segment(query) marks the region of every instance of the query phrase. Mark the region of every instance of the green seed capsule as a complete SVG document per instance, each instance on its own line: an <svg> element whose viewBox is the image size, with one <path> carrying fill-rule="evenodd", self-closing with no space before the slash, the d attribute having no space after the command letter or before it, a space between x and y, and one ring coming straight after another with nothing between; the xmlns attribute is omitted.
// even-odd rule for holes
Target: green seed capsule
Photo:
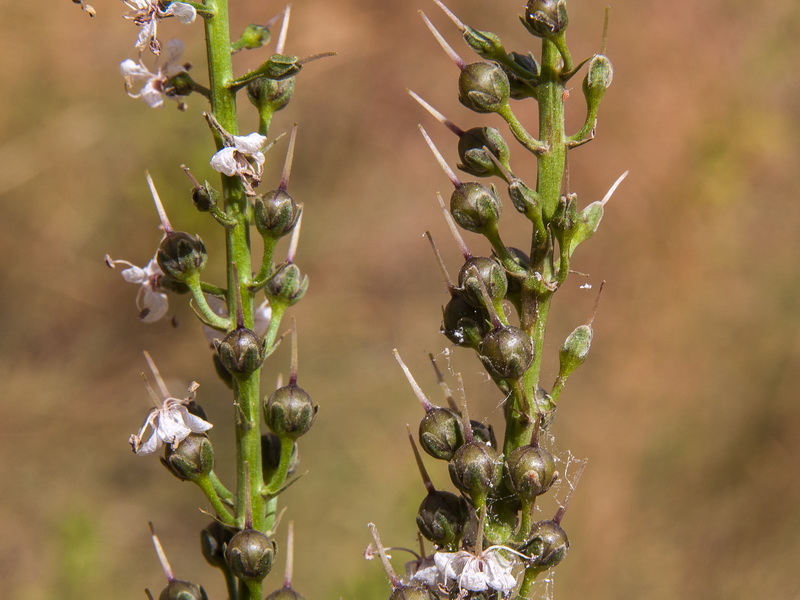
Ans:
<svg viewBox="0 0 800 600"><path fill-rule="evenodd" d="M222 365L235 377L246 377L260 368L264 360L264 348L263 343L255 332L247 328L237 328L226 335L221 342L214 341Z"/></svg>
<svg viewBox="0 0 800 600"><path fill-rule="evenodd" d="M271 112L276 112L286 107L292 98L295 88L295 78L291 77L286 79L278 80L270 79L262 77L254 80L249 83L247 87L247 94L248 98L257 108L269 110Z"/></svg>
<svg viewBox="0 0 800 600"><path fill-rule="evenodd" d="M278 437L285 437L295 440L308 432L313 424L319 407L313 405L310 395L304 390L295 384L289 384L274 391L266 400L264 404L264 418L267 425Z"/></svg>
<svg viewBox="0 0 800 600"><path fill-rule="evenodd" d="M426 412L419 426L419 443L427 453L435 458L450 461L458 448L462 446L464 442L462 426L460 418L455 412L446 408L434 407Z"/></svg>
<svg viewBox="0 0 800 600"><path fill-rule="evenodd" d="M190 433L174 450L171 445L167 444L162 464L174 475L179 479L186 481L196 481L210 473L214 464L214 454L213 447L207 436L203 434Z"/></svg>
<svg viewBox="0 0 800 600"><path fill-rule="evenodd" d="M527 5L523 19L523 22L531 33L537 37L546 38L550 38L563 32L566 28L569 22L566 4L566 0L530 0Z"/></svg>
<svg viewBox="0 0 800 600"><path fill-rule="evenodd" d="M607 89L611 85L613 78L613 67L609 59L604 55L598 54L593 57L589 63L587 73L583 82L583 92L589 107L594 108L600 103Z"/></svg>
<svg viewBox="0 0 800 600"><path fill-rule="evenodd" d="M460 295L454 295L444 308L443 313L443 320L441 331L450 341L459 346L477 348L489 329L487 322L487 316L484 310L469 303Z"/></svg>
<svg viewBox="0 0 800 600"><path fill-rule="evenodd" d="M574 330L567 338L560 350L560 363L559 376L563 378L568 377L585 361L590 349L593 335L593 331L590 325L581 325Z"/></svg>
<svg viewBox="0 0 800 600"><path fill-rule="evenodd" d="M500 301L505 298L508 287L508 283L505 271L495 260L485 257L470 257L460 269L458 280L459 290L467 301L478 307L484 307L484 289L492 302Z"/></svg>
<svg viewBox="0 0 800 600"><path fill-rule="evenodd" d="M448 466L451 480L459 490L469 495L476 504L481 504L483 500L497 489L501 482L502 476L502 463L495 449L481 442L474 441L463 444L455 453Z"/></svg>
<svg viewBox="0 0 800 600"><path fill-rule="evenodd" d="M168 584L162 591L159 596L159 600L208 600L208 596L202 587L190 582L175 580L171 580Z"/></svg>
<svg viewBox="0 0 800 600"><path fill-rule="evenodd" d="M500 175L500 171L489 156L490 152L503 165L508 169L510 154L509 147L498 130L492 127L478 127L467 130L458 140L458 155L462 162L457 167L467 173L480 177Z"/></svg>
<svg viewBox="0 0 800 600"><path fill-rule="evenodd" d="M201 543L201 550L204 557L210 565L219 568L227 568L227 562L225 556L225 549L234 535L234 532L217 521L214 521L202 530L200 535Z"/></svg>
<svg viewBox="0 0 800 600"><path fill-rule="evenodd" d="M515 449L507 458L507 473L509 486L520 499L531 503L535 498L549 490L556 478L555 461L552 455L543 448L531 446L526 446Z"/></svg>
<svg viewBox="0 0 800 600"><path fill-rule="evenodd" d="M569 540L563 529L554 521L549 520L534 523L531 539L523 547L521 551L530 557L531 564L541 568L549 568L555 566L563 560L569 550Z"/></svg>
<svg viewBox="0 0 800 600"><path fill-rule="evenodd" d="M266 238L279 239L292 231L297 223L301 210L290 194L279 188L261 195L255 200L254 209L254 222L259 233Z"/></svg>
<svg viewBox="0 0 800 600"><path fill-rule="evenodd" d="M496 193L488 186L475 182L466 182L457 186L450 198L450 211L457 224L464 229L473 233L484 234L496 229L502 210L502 204Z"/></svg>
<svg viewBox="0 0 800 600"><path fill-rule="evenodd" d="M490 374L499 379L517 379L523 375L533 362L534 350L529 336L522 329L512 326L501 326L494 329L487 334L480 346L479 351L480 359Z"/></svg>
<svg viewBox="0 0 800 600"><path fill-rule="evenodd" d="M298 267L292 263L288 262L279 266L273 275L267 282L265 289L267 296L273 304L284 302L287 306L291 306L300 301L305 294L308 288L309 280L307 276L302 275Z"/></svg>
<svg viewBox="0 0 800 600"><path fill-rule="evenodd" d="M183 232L170 232L163 239L156 253L156 258L159 266L165 274L180 282L184 282L204 269L207 259L207 251L200 237Z"/></svg>
<svg viewBox="0 0 800 600"><path fill-rule="evenodd" d="M261 581L268 575L272 568L277 547L274 541L262 532L251 529L245 529L238 532L233 536L226 549L226 559L231 570L235 576L245 581Z"/></svg>
<svg viewBox="0 0 800 600"><path fill-rule="evenodd" d="M479 62L467 65L463 68L459 77L458 87L459 91L459 101L469 109L479 113L485 113L498 112L508 105L510 94L509 80L505 72L496 62Z"/></svg>
<svg viewBox="0 0 800 600"><path fill-rule="evenodd" d="M419 529L423 536L440 547L457 548L465 528L470 520L470 513L466 501L463 497L446 491L436 490L429 493L423 500L419 507L416 520Z"/></svg>
<svg viewBox="0 0 800 600"><path fill-rule="evenodd" d="M305 600L304 596L303 596L290 587L285 587L272 592L266 596L265 600Z"/></svg>

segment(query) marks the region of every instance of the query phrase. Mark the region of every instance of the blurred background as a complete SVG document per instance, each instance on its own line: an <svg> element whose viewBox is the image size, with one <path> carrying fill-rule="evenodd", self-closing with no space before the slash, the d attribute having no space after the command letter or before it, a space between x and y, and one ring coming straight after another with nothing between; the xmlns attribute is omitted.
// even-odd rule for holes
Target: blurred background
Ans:
<svg viewBox="0 0 800 600"><path fill-rule="evenodd" d="M544 360L545 382L555 374L558 347L573 327L589 319L598 283L606 279L590 359L569 381L554 429L554 447L560 455L588 458L588 466L563 522L573 546L550 586L540 585L535 593L563 599L800 599L796 560L800 552L800 417L797 372L800 365L798 193L800 5L790 0L758 5L737 0L613 1L608 50L616 76L602 107L596 140L570 154L571 188L584 204L600 198L624 169L631 173L609 204L600 232L575 257L574 268L589 275L594 291L578 289L586 279L575 276L557 296ZM145 265L161 237L143 173L150 170L176 228L200 233L210 250L209 280L222 281L222 241L219 226L192 208L181 162L210 180L211 141L202 119L203 98L189 97L189 110L153 109L125 95L117 64L134 54L135 29L116 0L93 0L99 16L91 20L68 0L44 3L1 0L0 94L0 295L2 338L0 425L0 588L6 600L142 598L145 585L156 592L165 584L148 536L147 521L154 522L178 577L204 583L212 598L224 598L222 579L199 556L198 531L209 522L200 492L170 477L154 457L133 457L127 443L151 405L142 381L144 348L151 352L176 396L194 379L201 383L198 398L217 427L212 431L222 480L231 481L230 395L213 374L208 346L183 298L173 298L169 319L147 326L136 320L135 288L103 264L103 254ZM284 544L287 519L297 527L295 587L307 597L356 600L388 597L381 566L363 561L368 521L376 522L387 545L414 546L416 508L424 493L406 438L405 424L415 427L422 413L390 352L396 346L431 398L441 402L426 353L434 353L450 373L464 372L472 416L500 424L499 393L481 377L479 361L439 335L440 307L448 298L422 232L430 229L454 273L460 261L436 204L435 193L450 187L415 127L423 122L452 165L456 140L406 95L410 87L464 128L498 121L472 114L456 102L456 71L424 27L416 11L423 8L465 58L470 55L446 17L428 0L295 0L287 51L302 56L335 49L339 56L311 64L300 74L294 101L275 120L273 135L301 123L290 190L306 207L297 262L312 279L309 294L294 310L300 334L300 382L321 406L316 425L300 446L302 479L286 493L278 540ZM518 23L522 1L450 0L449 5L466 23L500 34L507 48L525 51L539 46ZM571 0L570 47L577 60L599 49L605 2ZM203 82L202 27L163 22L159 37L181 36ZM234 2L234 29L267 20L283 8L278 2ZM527 229L508 203L502 226L508 244L526 246ZM269 155L264 190L277 184L286 142ZM289 367L286 347L265 368L265 388ZM584 116L579 78L567 105L574 131ZM513 165L532 183L535 166L517 150ZM235 57L239 73L257 64L267 50ZM445 470L428 462L436 485L449 487ZM254 129L254 114L242 103L243 132ZM517 113L532 128L537 115L533 104ZM474 254L488 251L475 236L466 239ZM280 586L283 556L270 580Z"/></svg>

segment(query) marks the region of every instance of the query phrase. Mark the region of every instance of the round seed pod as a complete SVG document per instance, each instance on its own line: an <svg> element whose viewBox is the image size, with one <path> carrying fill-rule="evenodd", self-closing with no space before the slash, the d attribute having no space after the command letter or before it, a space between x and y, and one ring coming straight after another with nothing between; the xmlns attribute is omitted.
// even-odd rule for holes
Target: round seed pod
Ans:
<svg viewBox="0 0 800 600"><path fill-rule="evenodd" d="M492 426L476 420L470 420L470 424L473 432L474 439L490 446L496 449L498 448L496 437Z"/></svg>
<svg viewBox="0 0 800 600"><path fill-rule="evenodd" d="M180 480L189 481L196 481L210 473L214 464L214 453L212 444L205 434L192 433L173 449L170 444L166 444L165 455L162 459L162 464L174 475Z"/></svg>
<svg viewBox="0 0 800 600"><path fill-rule="evenodd" d="M555 566L563 560L569 550L569 541L566 534L559 524L551 520L534 523L531 539L522 547L521 551L530 557L530 563L541 568L549 568Z"/></svg>
<svg viewBox="0 0 800 600"><path fill-rule="evenodd" d="M466 182L457 186L450 198L450 211L457 224L464 229L474 233L483 234L495 229L499 220L502 210L502 204L499 198L492 188L477 182Z"/></svg>
<svg viewBox="0 0 800 600"><path fill-rule="evenodd" d="M416 519L419 530L424 537L440 547L457 548L465 528L470 520L469 508L464 497L446 491L436 490L431 492L424 498L419 507Z"/></svg>
<svg viewBox="0 0 800 600"><path fill-rule="evenodd" d="M263 412L266 425L279 437L286 437L295 440L308 432L313 424L318 408L314 406L310 396L307 392L295 384L290 384L277 389L265 400Z"/></svg>
<svg viewBox="0 0 800 600"><path fill-rule="evenodd" d="M217 206L220 197L219 192L209 185L207 181L203 186L195 187L192 190L192 201L197 210L201 212L208 212Z"/></svg>
<svg viewBox="0 0 800 600"><path fill-rule="evenodd" d="M474 441L466 443L457 449L448 465L451 481L459 490L469 495L474 501L479 498L486 498L500 485L502 477L502 463L495 449L481 442Z"/></svg>
<svg viewBox="0 0 800 600"><path fill-rule="evenodd" d="M281 110L287 106L293 95L295 87L295 78L291 77L279 80L270 79L264 77L253 80L249 83L246 89L248 98L253 105L260 109L264 108L273 112Z"/></svg>
<svg viewBox="0 0 800 600"><path fill-rule="evenodd" d="M479 356L484 365L491 375L500 379L517 379L522 376L532 363L534 356L534 350L530 338L522 329L512 326L500 326L489 332L485 337L479 348Z"/></svg>
<svg viewBox="0 0 800 600"><path fill-rule="evenodd" d="M426 412L419 425L419 443L427 453L435 458L450 461L457 449L464 444L463 432L460 417L452 410L440 407L435 407Z"/></svg>
<svg viewBox="0 0 800 600"><path fill-rule="evenodd" d="M193 236L184 232L169 232L160 244L156 254L157 263L165 274L181 282L185 282L190 278L203 270L207 261L207 252L203 242L199 236Z"/></svg>
<svg viewBox="0 0 800 600"><path fill-rule="evenodd" d="M458 140L458 155L462 162L458 167L465 172L480 177L484 177L498 174L499 170L487 153L487 151L496 157L501 164L507 165L510 157L509 147L498 130L492 127L478 127L467 130Z"/></svg>
<svg viewBox="0 0 800 600"><path fill-rule="evenodd" d="M286 262L279 266L275 272L266 283L265 292L272 303L280 302L284 302L287 306L291 306L298 302L305 294L308 288L309 282L308 276L302 275L299 269L294 263Z"/></svg>
<svg viewBox="0 0 800 600"><path fill-rule="evenodd" d="M523 22L531 33L537 37L546 38L550 38L560 33L565 30L569 22L565 0L529 0L525 10Z"/></svg>
<svg viewBox="0 0 800 600"><path fill-rule="evenodd" d="M450 341L459 346L477 348L489 329L487 322L487 316L484 310L469 303L459 295L453 295L450 300L445 306L443 312L443 320L441 331Z"/></svg>
<svg viewBox="0 0 800 600"><path fill-rule="evenodd" d="M469 109L479 113L486 113L497 112L507 106L510 95L510 88L508 78L505 72L496 62L477 62L465 66L461 71L458 84L459 96L459 101Z"/></svg>
<svg viewBox="0 0 800 600"><path fill-rule="evenodd" d="M178 580L171 580L168 584L161 592L159 596L159 600L208 600L208 597L203 587L190 582Z"/></svg>
<svg viewBox="0 0 800 600"><path fill-rule="evenodd" d="M290 587L283 587L282 589L276 590L272 592L266 596L265 600L305 600L304 596L303 596Z"/></svg>
<svg viewBox="0 0 800 600"><path fill-rule="evenodd" d="M228 565L235 576L245 581L261 581L268 575L272 568L277 547L274 541L262 532L252 529L245 529L236 533L231 539L227 546L225 553Z"/></svg>
<svg viewBox="0 0 800 600"><path fill-rule="evenodd" d="M221 342L214 341L221 363L229 373L235 377L246 377L260 368L264 360L263 351L263 343L255 332L247 328L241 327L232 331L225 336Z"/></svg>
<svg viewBox="0 0 800 600"><path fill-rule="evenodd" d="M551 453L541 447L523 446L512 451L506 459L507 467L506 473L509 486L520 499L529 502L549 490L556 478L555 461Z"/></svg>
<svg viewBox="0 0 800 600"><path fill-rule="evenodd" d="M281 238L293 230L301 213L301 209L289 193L279 188L258 196L254 204L254 222L257 229L262 236L277 239Z"/></svg>
<svg viewBox="0 0 800 600"><path fill-rule="evenodd" d="M496 302L505 298L508 288L508 282L505 271L494 259L485 257L471 257L464 264L459 273L458 280L459 290L467 301L478 307L484 307L483 289L485 289L491 301Z"/></svg>
<svg viewBox="0 0 800 600"><path fill-rule="evenodd" d="M225 549L234 535L233 531L223 526L217 521L213 521L200 532L201 549L203 556L210 565L219 568L227 568L227 562L225 556Z"/></svg>

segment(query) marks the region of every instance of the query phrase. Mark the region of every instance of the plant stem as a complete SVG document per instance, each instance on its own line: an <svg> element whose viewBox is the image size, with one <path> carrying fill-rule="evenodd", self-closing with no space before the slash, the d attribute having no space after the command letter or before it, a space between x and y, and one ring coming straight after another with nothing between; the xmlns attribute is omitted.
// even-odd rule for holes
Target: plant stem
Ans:
<svg viewBox="0 0 800 600"><path fill-rule="evenodd" d="M563 97L564 87L560 77L561 54L553 42L542 39L542 68L539 89L539 123L540 127L539 138L546 148L538 157L537 190L542 205L544 221L547 225L552 218L558 204L564 172L566 153L566 143L564 127L564 112Z"/></svg>

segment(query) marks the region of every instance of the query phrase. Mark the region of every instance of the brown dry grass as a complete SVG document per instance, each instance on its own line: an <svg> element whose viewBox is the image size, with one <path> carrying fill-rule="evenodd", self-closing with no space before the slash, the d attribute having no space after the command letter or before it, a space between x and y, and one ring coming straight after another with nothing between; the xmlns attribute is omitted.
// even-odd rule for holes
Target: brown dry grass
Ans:
<svg viewBox="0 0 800 600"><path fill-rule="evenodd" d="M652 2L620 0L614 3L609 50L617 75L602 109L598 140L572 154L572 187L585 201L598 198L623 169L632 173L611 203L599 235L578 254L575 267L607 282L591 357L567 388L555 433L558 447L591 460L565 522L574 548L557 575L557 598L703 598L707 599L800 598L795 559L800 552L800 413L797 400L798 334L798 127L800 10L795 0L779 0L757 7L735 0ZM150 349L176 391L197 378L202 402L217 424L228 418L228 396L210 372L207 351L186 307L174 306L180 325L141 326L135 319L131 289L102 264L103 253L145 262L159 238L142 173L151 170L176 224L204 235L219 274L219 242L214 224L191 210L178 164L185 161L202 173L211 147L199 117L202 101L191 97L189 112L153 111L124 96L116 65L131 54L132 28L120 19L120 2L96 0L99 17L90 21L66 0L55 2L4 2L0 46L0 170L3 321L0 498L0 588L6 599L141 597L141 587L160 588L163 582L147 537L146 521L154 520L179 577L199 579L220 599L219 578L199 558L196 533L206 522L197 492L171 479L155 461L132 457L125 442L147 409L141 349ZM463 126L482 122L455 103L453 69L418 22L420 6L445 26L432 3L398 0L297 1L289 49L301 56L335 48L340 56L309 66L300 78L297 96L277 126L302 123L292 189L307 206L299 263L312 276L311 292L296 310L301 336L301 382L322 406L317 424L301 447L306 476L287 493L288 515L298 529L296 586L309 597L385 598L379 567L360 560L371 519L390 543L413 545L415 507L422 493L403 431L420 414L390 354L397 346L430 392L435 391L424 353L446 347L436 328L444 294L422 233L428 227L447 246L433 193L448 186L417 134L416 122L426 122L442 146L449 140L403 92L411 86ZM510 2L450 1L465 21L497 32L518 50L528 43ZM571 285L555 312L545 367L551 371L558 342L591 311L592 298ZM599 3L572 0L571 40L577 56L594 51L603 15ZM469 391L474 413L496 415L497 394L476 379ZM262 21L278 9L241 1L240 23ZM231 459L221 424L215 432L223 478ZM458 352L453 366L473 377L478 362ZM508 211L507 225L522 245L525 236ZM579 116L582 102L577 86L568 108ZM269 378L286 365L285 354L269 369ZM201 64L196 42L189 59Z"/></svg>

